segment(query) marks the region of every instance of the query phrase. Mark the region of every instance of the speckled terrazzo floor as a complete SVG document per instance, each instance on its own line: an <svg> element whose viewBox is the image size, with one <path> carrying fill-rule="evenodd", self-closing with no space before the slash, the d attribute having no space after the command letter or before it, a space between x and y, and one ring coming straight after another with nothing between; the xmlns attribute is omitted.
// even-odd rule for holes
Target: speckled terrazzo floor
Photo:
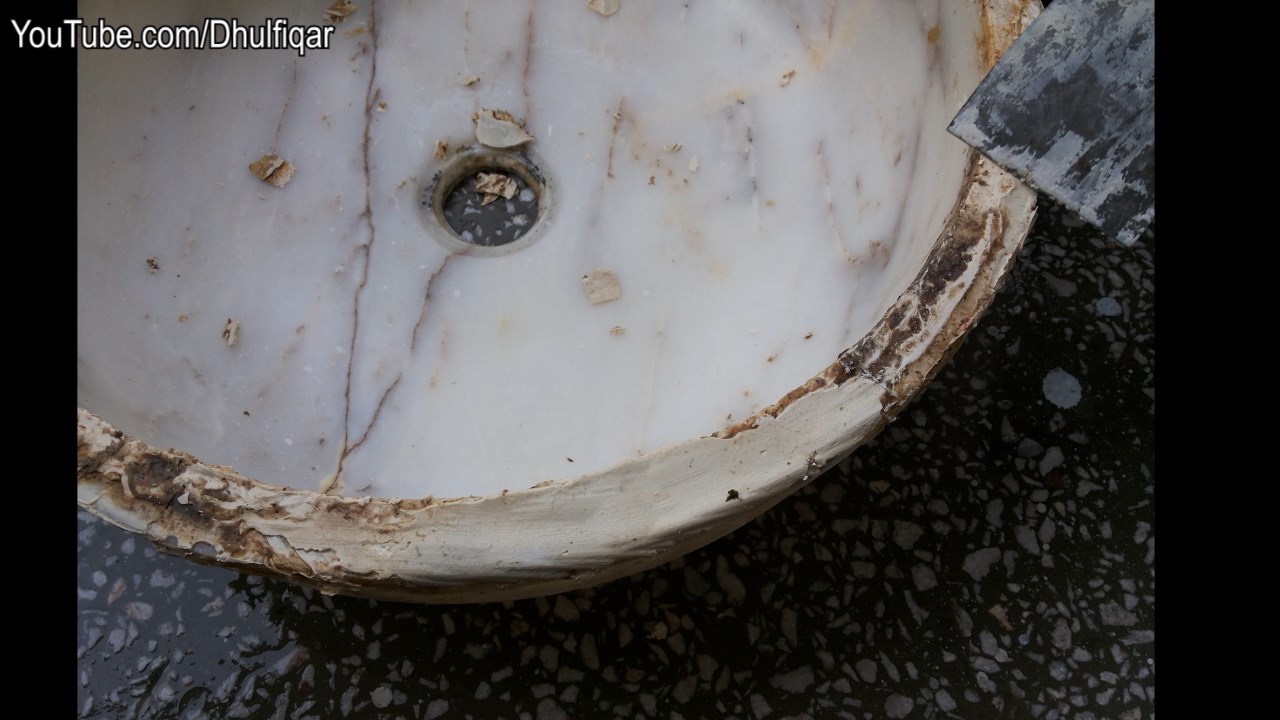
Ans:
<svg viewBox="0 0 1280 720"><path fill-rule="evenodd" d="M675 563L591 590L513 603L450 607L401 605L336 597L159 555L148 545L80 511L78 522L78 712L84 718L593 718L1154 718L1154 231L1129 250L1104 241L1098 233L1042 198L1039 218L1006 287L951 364L901 417L870 444L756 521Z"/></svg>

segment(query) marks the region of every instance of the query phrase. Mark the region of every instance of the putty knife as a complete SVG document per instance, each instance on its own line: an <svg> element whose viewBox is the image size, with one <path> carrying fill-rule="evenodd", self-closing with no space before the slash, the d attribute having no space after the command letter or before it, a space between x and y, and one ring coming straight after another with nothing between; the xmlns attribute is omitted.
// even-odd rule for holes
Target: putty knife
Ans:
<svg viewBox="0 0 1280 720"><path fill-rule="evenodd" d="M1050 195L1124 245L1133 244L1154 218L1154 0L1055 0L1044 9L989 72L949 126L949 131L1040 191Z"/></svg>

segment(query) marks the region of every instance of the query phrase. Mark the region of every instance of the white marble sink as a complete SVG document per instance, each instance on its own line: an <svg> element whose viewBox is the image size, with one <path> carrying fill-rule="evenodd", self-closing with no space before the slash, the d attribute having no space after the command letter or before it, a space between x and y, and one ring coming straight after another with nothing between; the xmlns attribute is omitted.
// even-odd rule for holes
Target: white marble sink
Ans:
<svg viewBox="0 0 1280 720"><path fill-rule="evenodd" d="M421 601L464 601L535 595L608 580L665 561L740 526L874 434L923 387L989 302L1032 221L1034 194L944 132L946 124L1036 8L1021 0L629 3L607 16L580 2L375 3L364 0L333 29L328 49L81 50L79 55L78 346L80 505L171 552L351 594ZM490 168L531 188L506 233L528 231L508 246L470 245L436 211L460 178L462 198L480 199L469 173ZM109 25L204 24L207 3L92 4ZM323 6L295 3L218 5L219 17L261 28L269 16L298 27L322 25ZM496 150L485 110L513 118L499 126L533 140ZM502 216L519 195L483 207ZM249 165L276 156L259 174Z"/></svg>

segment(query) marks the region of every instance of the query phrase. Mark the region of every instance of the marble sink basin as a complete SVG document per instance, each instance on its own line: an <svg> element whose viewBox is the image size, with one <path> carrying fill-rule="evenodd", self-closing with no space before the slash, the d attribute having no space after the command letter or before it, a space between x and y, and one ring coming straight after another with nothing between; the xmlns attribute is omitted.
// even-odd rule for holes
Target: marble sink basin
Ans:
<svg viewBox="0 0 1280 720"><path fill-rule="evenodd" d="M672 559L741 526L874 435L926 385L990 302L1033 220L1034 193L945 132L945 125L1039 6L1014 0L731 3L588 2L379 3L363 0L323 10L310 2L218 6L243 26L329 27L327 49L80 50L78 156L78 495L80 506L179 555L341 593L420 602L478 601L539 595L607 581ZM111 26L201 25L211 10L201 2L94 4Z"/></svg>

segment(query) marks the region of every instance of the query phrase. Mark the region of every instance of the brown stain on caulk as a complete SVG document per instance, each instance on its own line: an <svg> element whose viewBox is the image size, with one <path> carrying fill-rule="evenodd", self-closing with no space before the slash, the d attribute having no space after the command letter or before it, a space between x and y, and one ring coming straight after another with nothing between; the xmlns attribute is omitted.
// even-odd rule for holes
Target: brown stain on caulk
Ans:
<svg viewBox="0 0 1280 720"><path fill-rule="evenodd" d="M981 34L975 37L975 43L987 69L993 67L1003 54L1031 21L1029 16L1038 13L1038 3L1028 0L1022 0L1016 3L1016 7L1008 7L1009 3L1000 3L995 7L1003 12L991 13L992 0L979 0Z"/></svg>

